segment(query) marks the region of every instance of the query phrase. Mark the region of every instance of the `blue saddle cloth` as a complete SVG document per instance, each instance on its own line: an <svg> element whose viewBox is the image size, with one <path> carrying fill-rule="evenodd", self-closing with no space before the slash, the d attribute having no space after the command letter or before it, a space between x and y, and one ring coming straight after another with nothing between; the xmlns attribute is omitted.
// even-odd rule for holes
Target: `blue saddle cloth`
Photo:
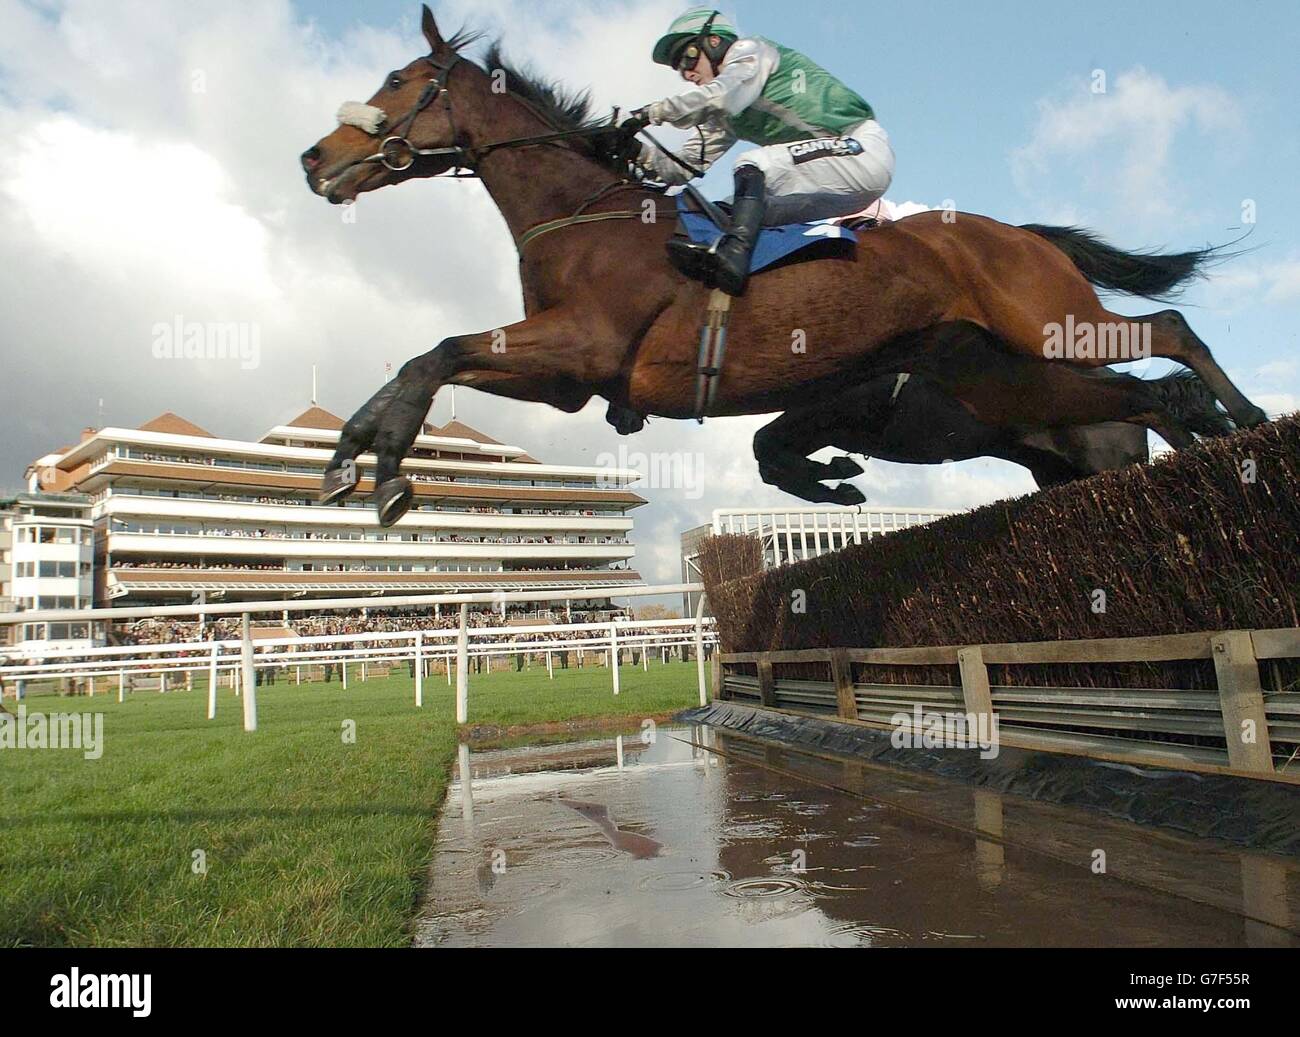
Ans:
<svg viewBox="0 0 1300 1037"><path fill-rule="evenodd" d="M857 237L853 231L827 221L767 227L761 231L750 265L752 275L790 256L828 240L856 243ZM678 194L676 200L680 223L692 241L711 245L720 235L721 231L707 215L689 208L686 194Z"/></svg>

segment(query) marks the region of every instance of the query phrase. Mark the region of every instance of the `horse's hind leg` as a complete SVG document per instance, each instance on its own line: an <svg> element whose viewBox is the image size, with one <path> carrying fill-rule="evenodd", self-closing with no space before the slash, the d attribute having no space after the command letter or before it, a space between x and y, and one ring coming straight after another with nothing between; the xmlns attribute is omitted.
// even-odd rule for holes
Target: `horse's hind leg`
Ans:
<svg viewBox="0 0 1300 1037"><path fill-rule="evenodd" d="M1005 351L1002 341L984 330L963 321L934 328L928 349L918 357L913 372L924 374L947 393L966 404L978 420L991 426L1026 430L1091 425L1114 420L1151 427L1177 449L1189 446L1196 440L1167 406L1163 394L1150 383L1128 375L1098 377L1092 369L1105 363L1091 359L1078 362L1039 359L1025 353Z"/></svg>
<svg viewBox="0 0 1300 1037"><path fill-rule="evenodd" d="M1248 400L1232 382L1213 357L1209 348L1192 330L1181 313L1171 308L1145 317L1118 319L1151 325L1151 350L1154 355L1174 360L1192 369L1224 405L1236 423L1244 427L1255 426L1268 420L1266 413Z"/></svg>

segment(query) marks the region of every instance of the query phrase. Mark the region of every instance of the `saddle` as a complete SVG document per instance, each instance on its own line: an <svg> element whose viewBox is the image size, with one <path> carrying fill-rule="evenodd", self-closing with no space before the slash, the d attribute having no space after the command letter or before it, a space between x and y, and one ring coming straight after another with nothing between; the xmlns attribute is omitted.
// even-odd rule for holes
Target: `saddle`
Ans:
<svg viewBox="0 0 1300 1037"><path fill-rule="evenodd" d="M751 276L792 257L803 259L818 258L808 252L827 242L839 242L849 249L857 242L855 230L837 221L826 220L815 222L766 227L761 231L750 265ZM718 221L727 217L726 206L707 203L691 190L676 196L678 234L696 243L712 244L728 229Z"/></svg>
<svg viewBox="0 0 1300 1037"><path fill-rule="evenodd" d="M874 220L856 221L852 228L839 221L828 220L770 227L761 230L750 264L750 277L785 261L795 262L826 257L826 247L853 249L857 240L855 230L876 225ZM725 352L727 327L732 297L715 288L710 294L702 325L697 363L697 377L694 416L700 424L715 400ZM727 228L728 215L724 206L709 202L689 185L686 191L676 196L677 216L676 233L694 242L711 245L719 240Z"/></svg>

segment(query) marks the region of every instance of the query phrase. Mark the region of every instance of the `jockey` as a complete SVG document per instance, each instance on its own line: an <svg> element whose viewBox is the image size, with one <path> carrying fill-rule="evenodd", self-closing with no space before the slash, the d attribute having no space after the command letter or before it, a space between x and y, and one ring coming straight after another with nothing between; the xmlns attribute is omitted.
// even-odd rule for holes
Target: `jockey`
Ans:
<svg viewBox="0 0 1300 1037"><path fill-rule="evenodd" d="M670 260L682 273L733 295L742 294L760 227L824 219L856 213L878 200L888 188L894 171L894 156L887 136L865 100L803 54L759 37L740 38L734 26L716 10L694 9L678 17L654 46L652 60L675 69L692 85L683 92L639 110L626 124L629 130L665 123L698 131L682 157L705 170L741 139L761 145L736 157L732 227L714 247L675 240L669 243ZM643 168L667 184L685 183L691 176L646 142L638 159Z"/></svg>

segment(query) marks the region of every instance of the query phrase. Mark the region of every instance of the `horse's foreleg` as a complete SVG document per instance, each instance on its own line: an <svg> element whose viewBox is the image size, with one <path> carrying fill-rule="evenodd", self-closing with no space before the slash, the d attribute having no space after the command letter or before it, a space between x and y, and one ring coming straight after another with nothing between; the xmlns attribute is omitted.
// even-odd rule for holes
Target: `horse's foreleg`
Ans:
<svg viewBox="0 0 1300 1037"><path fill-rule="evenodd" d="M336 500L352 491L357 481L355 458L368 448L377 456L374 500L381 525L391 526L411 507L412 487L399 472L439 388L448 383L473 386L526 399L543 401L558 383L570 387L563 400L579 396L581 387L605 380L613 373L593 360L592 343L583 340L567 316L549 312L505 328L445 340L429 352L406 363L395 378L366 403L346 425L335 455L327 469L322 500ZM607 351L616 373L616 349Z"/></svg>
<svg viewBox="0 0 1300 1037"><path fill-rule="evenodd" d="M849 505L865 503L865 496L855 487L846 484L831 488L822 484L822 480L851 478L864 470L848 457L838 457L825 464L810 460L806 455L830 443L834 430L825 428L824 408L788 412L759 429L754 438L754 453L763 481L809 502Z"/></svg>

